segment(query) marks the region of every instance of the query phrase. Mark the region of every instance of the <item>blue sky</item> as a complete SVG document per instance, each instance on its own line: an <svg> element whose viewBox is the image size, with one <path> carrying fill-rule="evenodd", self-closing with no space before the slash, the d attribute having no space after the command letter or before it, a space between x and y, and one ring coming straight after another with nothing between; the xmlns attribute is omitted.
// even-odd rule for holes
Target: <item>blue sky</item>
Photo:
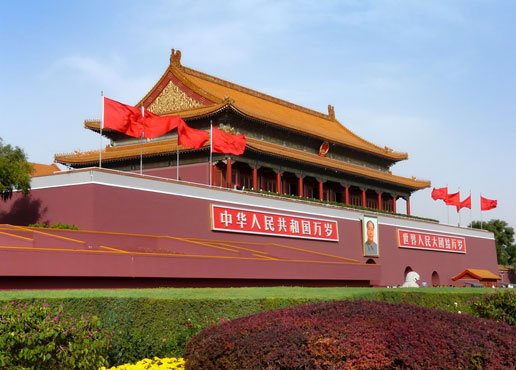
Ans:
<svg viewBox="0 0 516 370"><path fill-rule="evenodd" d="M100 90L113 99L134 104L148 92L167 67L171 48L180 49L184 65L321 112L327 112L327 104L335 105L337 119L356 134L379 145L409 153L409 159L394 166L394 174L431 180L435 187L448 186L451 193L460 190L464 197L472 191L473 211L463 210L460 217L463 225L480 218L479 193L499 201L498 209L483 213L483 219L502 218L516 228L516 171L515 167L516 65L516 2L478 0L432 1L390 0L320 1L131 1L98 0L78 1L0 1L0 102L3 114L0 135L6 143L22 147L32 162L51 163L56 153L99 148L99 137L83 128L83 119L100 117ZM431 188L414 193L411 203L413 214L457 224L459 220L456 211L430 199Z"/></svg>

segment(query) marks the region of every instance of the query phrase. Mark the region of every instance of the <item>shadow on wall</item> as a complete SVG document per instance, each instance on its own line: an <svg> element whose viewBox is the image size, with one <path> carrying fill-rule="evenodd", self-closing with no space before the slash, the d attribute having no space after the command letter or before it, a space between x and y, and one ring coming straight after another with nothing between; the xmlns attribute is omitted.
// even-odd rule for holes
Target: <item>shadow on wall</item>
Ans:
<svg viewBox="0 0 516 370"><path fill-rule="evenodd" d="M40 199L34 199L30 196L22 197L13 202L9 210L0 210L0 223L19 225L27 225L37 223L44 223L41 218L47 213L47 208L42 208L42 203Z"/></svg>

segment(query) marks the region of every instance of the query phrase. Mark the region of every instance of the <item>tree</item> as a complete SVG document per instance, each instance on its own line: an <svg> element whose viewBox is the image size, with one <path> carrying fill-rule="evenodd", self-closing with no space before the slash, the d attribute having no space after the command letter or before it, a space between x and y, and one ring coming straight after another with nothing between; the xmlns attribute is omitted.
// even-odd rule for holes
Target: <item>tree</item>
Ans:
<svg viewBox="0 0 516 370"><path fill-rule="evenodd" d="M33 171L33 166L29 163L23 150L18 147L13 147L8 144L4 144L3 140L0 137L0 198L5 201L12 196L13 191L19 190L26 196L30 191L30 187L31 175Z"/></svg>
<svg viewBox="0 0 516 370"><path fill-rule="evenodd" d="M498 263L502 265L516 265L516 244L514 244L514 229L508 225L504 220L494 219L487 222L485 221L474 221L469 224L469 227L487 230L493 232L495 236L495 242L496 246Z"/></svg>

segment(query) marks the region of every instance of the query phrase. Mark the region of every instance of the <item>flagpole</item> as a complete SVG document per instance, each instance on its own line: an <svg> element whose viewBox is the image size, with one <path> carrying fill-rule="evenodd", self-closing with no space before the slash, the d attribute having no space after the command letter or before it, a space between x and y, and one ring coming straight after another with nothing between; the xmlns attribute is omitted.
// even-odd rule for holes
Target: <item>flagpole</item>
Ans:
<svg viewBox="0 0 516 370"><path fill-rule="evenodd" d="M208 174L209 180L209 184L211 188L212 185L212 149L213 141L212 136L213 138L212 131L212 120L210 120L210 154L209 169Z"/></svg>
<svg viewBox="0 0 516 370"><path fill-rule="evenodd" d="M459 208L457 214L458 212L458 226L461 227L461 217L460 212L461 208L460 205L461 201L460 194L460 187L458 188L459 196Z"/></svg>
<svg viewBox="0 0 516 370"><path fill-rule="evenodd" d="M446 204L447 214L447 222L448 226L450 223L449 218L450 220L449 213L449 206L450 205ZM448 184L446 184L446 188L448 189ZM449 194L448 191L447 189L447 194Z"/></svg>
<svg viewBox="0 0 516 370"><path fill-rule="evenodd" d="M481 230L483 230L482 212L482 204L480 204L480 222ZM481 198L482 200L482 195L480 192L480 203L482 203Z"/></svg>
<svg viewBox="0 0 516 370"><path fill-rule="evenodd" d="M102 138L104 122L104 99L103 92L101 89L101 112L100 133L100 137L99 156L99 168L102 168L102 146L103 142Z"/></svg>
<svg viewBox="0 0 516 370"><path fill-rule="evenodd" d="M472 219L472 203L471 192L471 188L470 191L470 196L469 194L470 202L470 209L469 207L470 211L470 223L468 224L471 224L473 220Z"/></svg>
<svg viewBox="0 0 516 370"><path fill-rule="evenodd" d="M176 149L176 180L179 180L179 141L179 133L178 133Z"/></svg>
<svg viewBox="0 0 516 370"><path fill-rule="evenodd" d="M140 175L143 175L143 144L144 132L142 129L140 140ZM142 104L141 108L141 112L143 118L144 116L144 107Z"/></svg>

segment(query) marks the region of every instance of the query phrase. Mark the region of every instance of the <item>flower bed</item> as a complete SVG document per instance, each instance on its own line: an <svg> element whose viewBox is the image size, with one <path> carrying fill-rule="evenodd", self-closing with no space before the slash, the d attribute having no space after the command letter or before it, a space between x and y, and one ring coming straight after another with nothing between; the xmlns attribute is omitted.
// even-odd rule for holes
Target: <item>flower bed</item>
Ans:
<svg viewBox="0 0 516 370"><path fill-rule="evenodd" d="M144 359L134 364L126 364L113 367L109 368L103 367L98 370L164 370L184 370L185 363L183 358L161 358L155 357L152 359Z"/></svg>

